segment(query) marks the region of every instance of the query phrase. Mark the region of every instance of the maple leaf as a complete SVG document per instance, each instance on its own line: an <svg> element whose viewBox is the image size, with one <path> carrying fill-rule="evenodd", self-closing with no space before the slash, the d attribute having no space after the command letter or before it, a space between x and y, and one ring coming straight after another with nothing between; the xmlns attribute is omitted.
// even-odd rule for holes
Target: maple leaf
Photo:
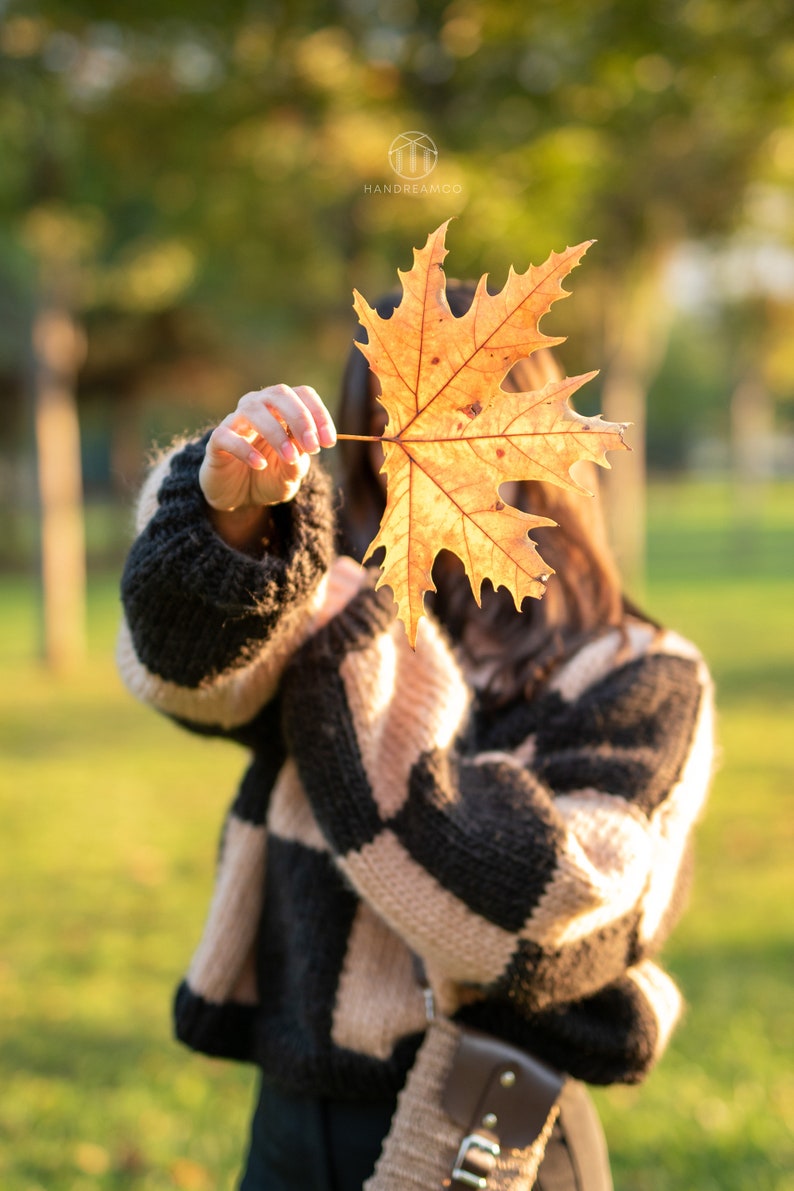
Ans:
<svg viewBox="0 0 794 1191"><path fill-rule="evenodd" d="M552 346L563 341L540 332L538 322L556 300L569 295L560 282L580 260L592 241L550 255L544 264L518 275L511 267L506 284L497 295L486 291L487 274L480 279L469 311L454 317L447 302L444 270L446 222L429 235L424 249L415 249L413 268L398 272L404 294L390 318L382 319L356 290L353 305L369 339L359 346L381 384L380 401L389 415L382 439L387 487L385 512L365 558L384 546L385 556L376 586L390 586L413 647L426 591L436 591L431 572L435 557L443 547L461 558L478 604L485 579L509 589L518 608L526 596L542 596L551 573L527 532L556 522L513 508L500 497L499 488L505 481L540 479L587 493L569 474L575 461L587 459L608 467L605 450L625 447L622 436L625 426L578 414L568 406L569 397L596 372L551 382L539 391L518 394L501 389L501 382L514 364L542 346Z"/></svg>

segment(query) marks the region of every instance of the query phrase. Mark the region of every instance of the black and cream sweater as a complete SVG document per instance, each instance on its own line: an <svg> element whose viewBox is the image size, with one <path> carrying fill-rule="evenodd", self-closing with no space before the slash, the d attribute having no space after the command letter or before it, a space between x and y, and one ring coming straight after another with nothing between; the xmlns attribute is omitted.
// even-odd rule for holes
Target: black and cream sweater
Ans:
<svg viewBox="0 0 794 1191"><path fill-rule="evenodd" d="M250 749L250 763L223 828L214 896L203 936L175 1000L177 1034L196 1050L259 1063L287 1090L354 1098L389 1096L401 1086L425 1026L424 1005L411 954L421 955L443 1011L514 1041L574 1076L593 1083L639 1081L662 1051L679 1011L679 993L654 958L680 908L692 826L703 804L712 765L712 690L705 665L690 643L641 623L594 639L560 667L539 696L485 715L441 629L428 617L413 653L385 595L366 587L323 628L316 620L334 557L330 483L315 465L294 502L273 509L278 549L255 559L228 547L212 529L197 480L204 440L176 449L153 470L141 496L138 531L122 580L125 617L119 644L120 671L133 693L193 731L228 736Z"/></svg>

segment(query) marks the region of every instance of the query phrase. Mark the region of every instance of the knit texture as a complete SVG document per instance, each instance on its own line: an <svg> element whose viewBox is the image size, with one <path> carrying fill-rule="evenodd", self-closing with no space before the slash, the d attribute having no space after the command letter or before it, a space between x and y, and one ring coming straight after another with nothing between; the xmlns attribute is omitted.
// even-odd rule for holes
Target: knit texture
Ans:
<svg viewBox="0 0 794 1191"><path fill-rule="evenodd" d="M525 1047L551 1064L588 1083L635 1082L644 1076L665 1046L681 1006L678 991L654 959L681 909L687 882L690 835L706 794L712 763L711 683L702 660L689 642L636 621L625 638L613 630L585 645L531 702L519 700L499 714L484 713L441 629L427 617L412 652L386 593L365 587L338 616L317 627L332 531L327 482L315 464L295 501L278 508L278 543L257 560L226 547L211 529L196 480L204 445L193 442L162 464L125 571L119 665L131 690L190 729L226 735L250 747L252 761L224 826L214 896L204 934L175 1002L177 1036L206 1053L257 1062L288 1091L349 1098L390 1097L402 1086L425 1029L424 1001L413 972L412 951L422 956L441 1011Z"/></svg>

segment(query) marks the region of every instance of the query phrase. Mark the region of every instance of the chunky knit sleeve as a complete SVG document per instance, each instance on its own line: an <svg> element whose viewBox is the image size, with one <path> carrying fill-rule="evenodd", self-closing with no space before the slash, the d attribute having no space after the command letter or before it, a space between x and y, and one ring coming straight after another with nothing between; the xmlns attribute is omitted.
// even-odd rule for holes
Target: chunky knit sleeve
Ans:
<svg viewBox="0 0 794 1191"><path fill-rule="evenodd" d="M213 529L197 479L208 435L167 452L148 477L139 500L136 538L129 553L122 580L123 621L118 644L118 663L123 680L136 696L193 728L206 732L228 732L248 723L273 696L285 661L306 635L323 594L325 579L333 554L333 528L328 477L314 464L294 501L272 508L275 544L256 558L228 546Z"/></svg>
<svg viewBox="0 0 794 1191"><path fill-rule="evenodd" d="M711 704L709 679L702 661L688 642L638 625L625 640L615 631L590 644L566 665L543 695L489 720L472 712L470 692L441 633L426 619L414 654L381 597L367 591L301 649L285 677L282 694L285 735L314 812L339 867L365 901L424 959L431 975L474 987L531 1015L591 996L636 972L657 949L676 913L690 830L703 801L711 767Z"/></svg>

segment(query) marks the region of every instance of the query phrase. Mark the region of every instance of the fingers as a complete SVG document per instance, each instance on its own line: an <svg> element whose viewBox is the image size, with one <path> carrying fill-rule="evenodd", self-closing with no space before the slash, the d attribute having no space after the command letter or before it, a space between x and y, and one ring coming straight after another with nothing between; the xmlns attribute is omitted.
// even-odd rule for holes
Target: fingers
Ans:
<svg viewBox="0 0 794 1191"><path fill-rule="evenodd" d="M310 456L335 443L336 435L332 418L316 391L308 386L277 385L243 395L235 409L214 430L209 440L200 475L202 490L210 506L230 510L253 505L279 503L294 498L309 469Z"/></svg>
<svg viewBox="0 0 794 1191"><path fill-rule="evenodd" d="M258 438L278 452L284 462L290 464L296 463L302 451L309 455L317 454L322 446L332 446L336 440L335 429L330 414L316 391L308 386L291 387L284 385L278 385L246 394L240 401L234 414L226 420L232 430L254 446L259 447Z"/></svg>
<svg viewBox="0 0 794 1191"><path fill-rule="evenodd" d="M229 420L237 415L230 415L230 419L225 420L214 430L210 440L210 448L231 455L255 470L263 470L268 466L267 461L263 456L252 444L259 435L253 427L240 425L236 431Z"/></svg>
<svg viewBox="0 0 794 1191"><path fill-rule="evenodd" d="M320 446L326 448L334 447L336 441L336 429L332 418L328 410L315 390L309 386L297 386L294 390L295 394L304 402L313 419Z"/></svg>

